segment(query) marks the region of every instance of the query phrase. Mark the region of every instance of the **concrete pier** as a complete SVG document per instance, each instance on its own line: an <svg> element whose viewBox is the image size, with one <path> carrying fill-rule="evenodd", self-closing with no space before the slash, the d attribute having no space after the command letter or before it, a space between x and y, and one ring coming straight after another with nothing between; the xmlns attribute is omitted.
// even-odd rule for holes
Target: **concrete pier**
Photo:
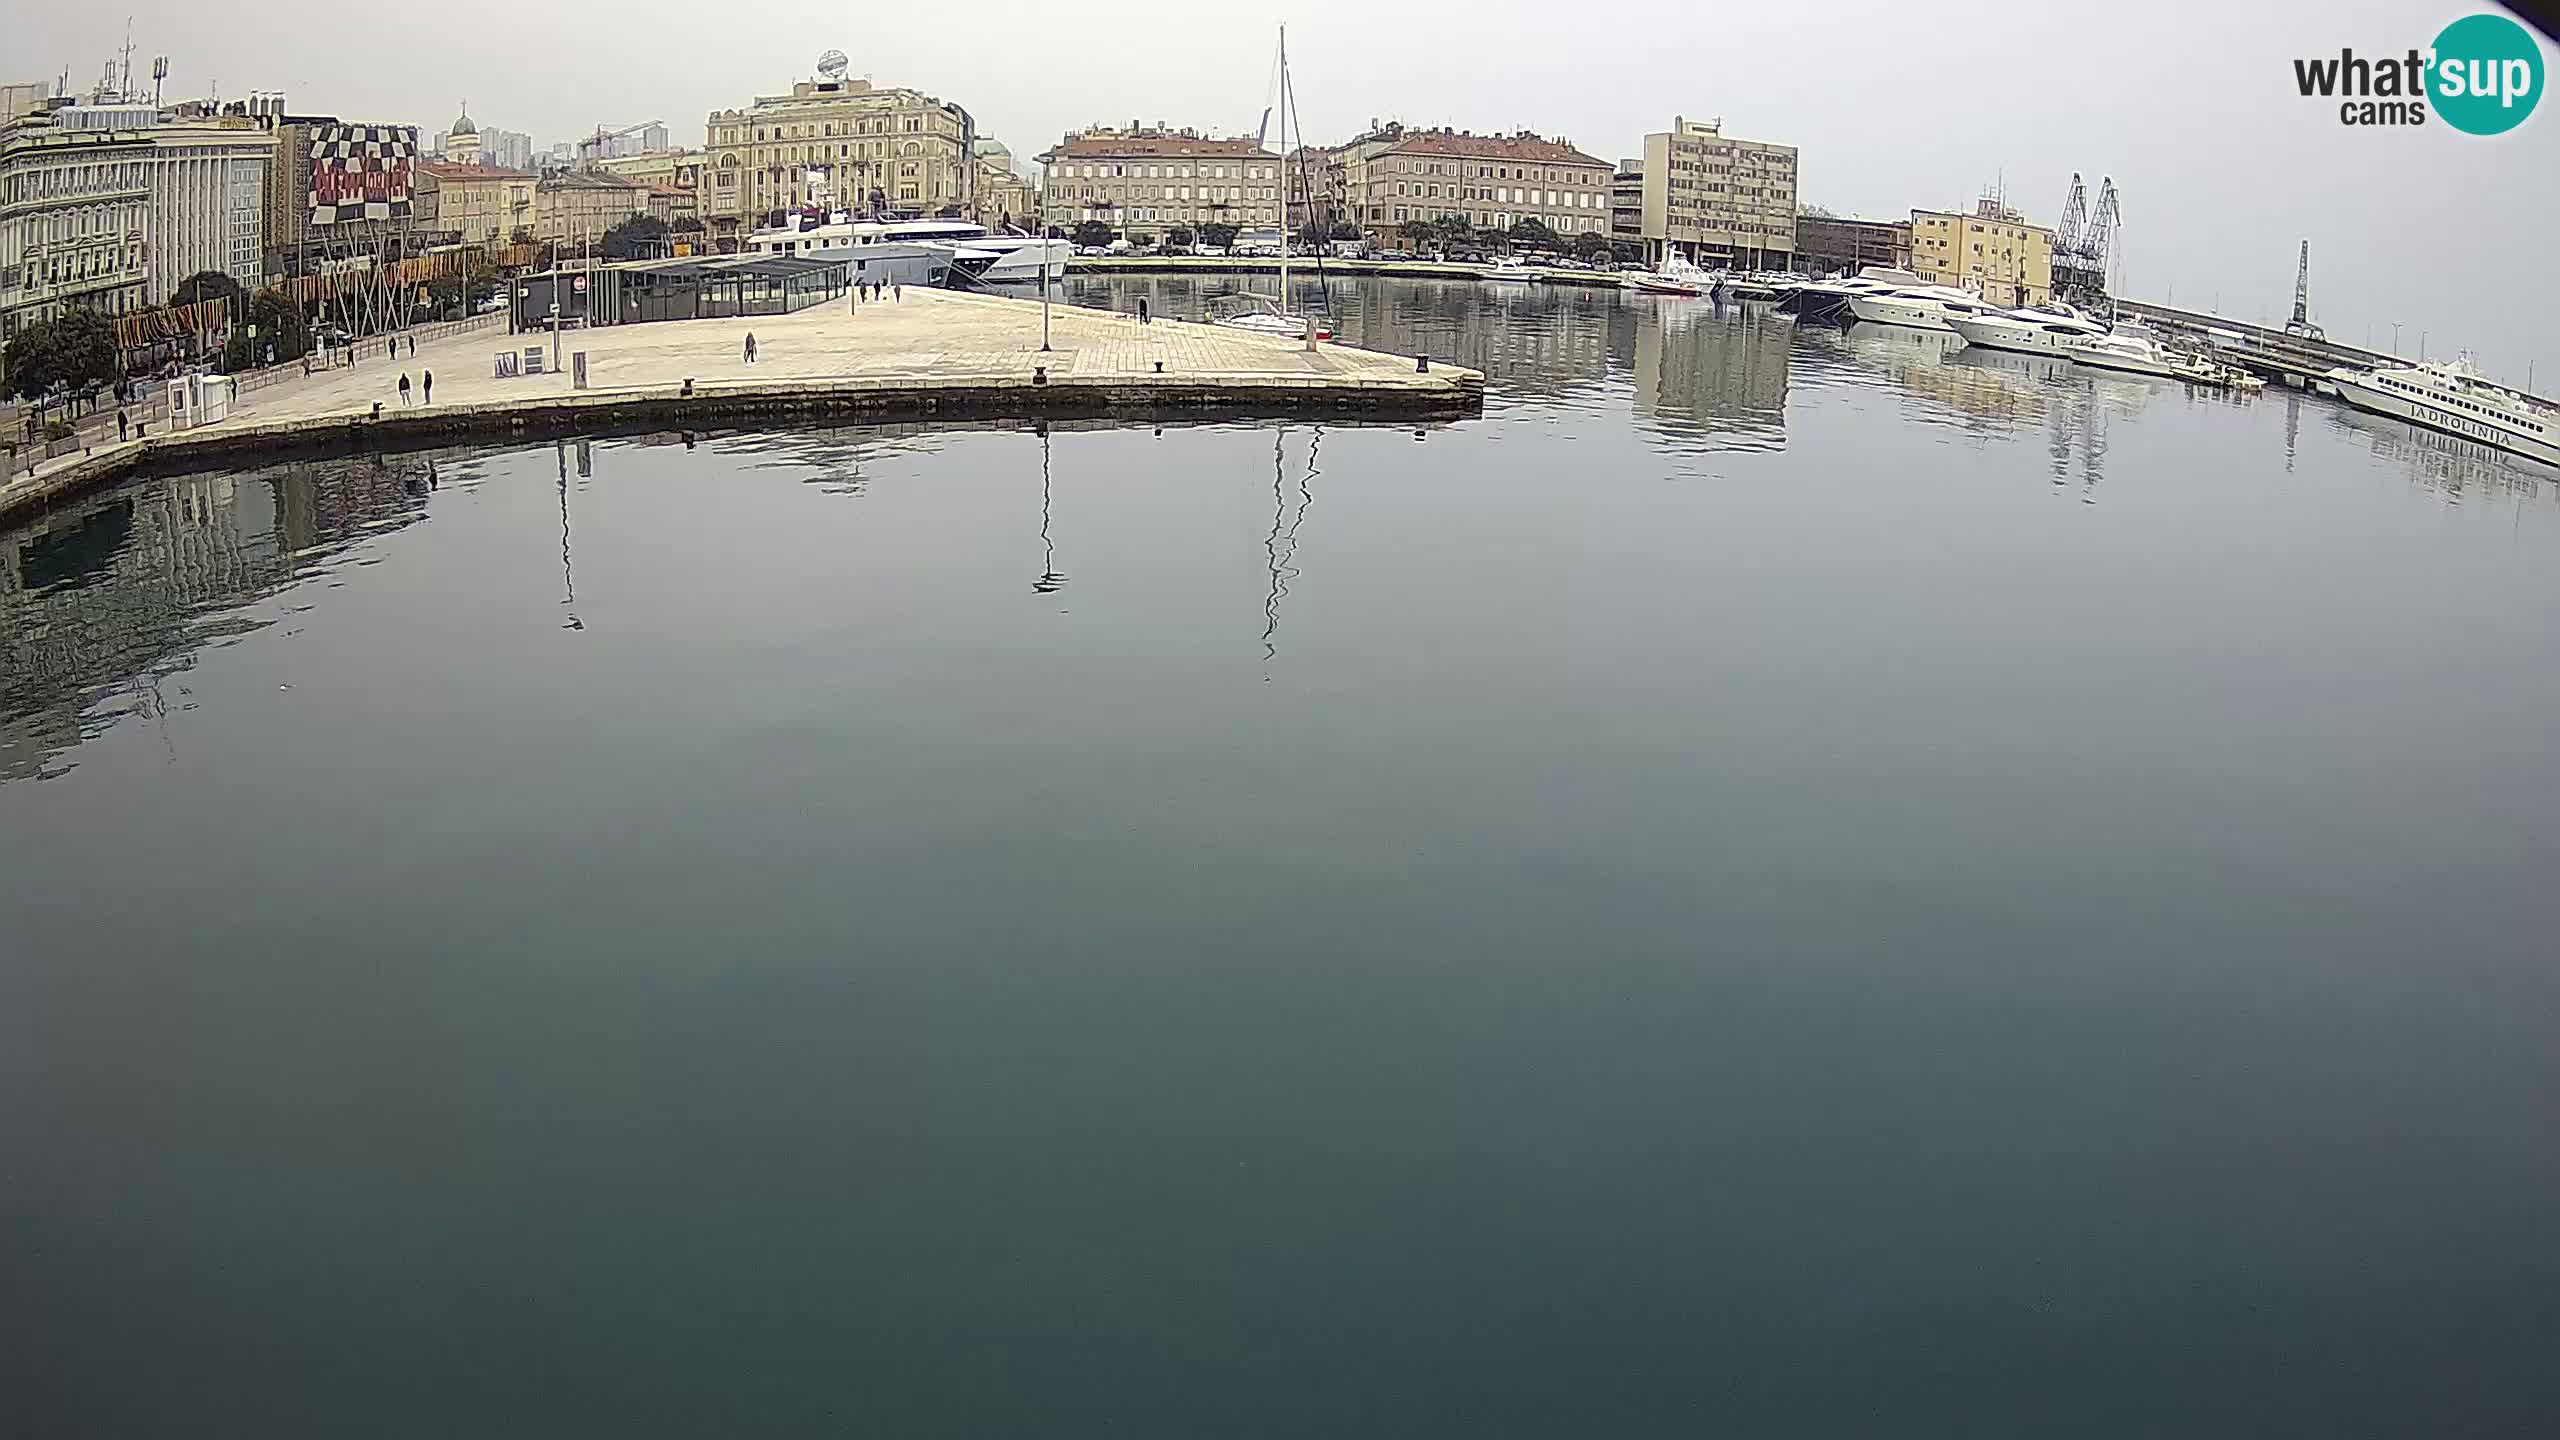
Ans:
<svg viewBox="0 0 2560 1440"><path fill-rule="evenodd" d="M98 484L142 462L234 463L298 446L395 443L644 424L687 425L756 417L1021 418L1123 414L1457 416L1481 410L1484 377L1472 369L1325 343L1309 352L1303 343L1204 324L1052 305L1049 351L1042 351L1038 301L909 287L898 302L832 302L793 314L565 330L558 341L562 367L584 350L590 388L550 371L551 337L486 326L387 355L383 336L359 343L359 363L251 390L225 421L60 457L0 482L0 518ZM497 355L541 347L546 372L498 379ZM401 407L398 379L411 378L412 404ZM758 360L745 363L744 338L754 333ZM423 376L435 373L433 404L425 403Z"/></svg>

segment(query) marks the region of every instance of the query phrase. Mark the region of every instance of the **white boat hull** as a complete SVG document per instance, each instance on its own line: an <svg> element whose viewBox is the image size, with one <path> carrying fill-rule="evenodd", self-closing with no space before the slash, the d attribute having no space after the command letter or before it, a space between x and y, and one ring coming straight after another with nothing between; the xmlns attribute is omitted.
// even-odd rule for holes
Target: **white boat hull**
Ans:
<svg viewBox="0 0 2560 1440"><path fill-rule="evenodd" d="M2560 467L2560 444L2514 433L2480 420L2374 386L2348 371L2337 370L2325 377L2335 394L2357 408L2485 445Z"/></svg>
<svg viewBox="0 0 2560 1440"><path fill-rule="evenodd" d="M1948 325L1970 345L1978 348L2039 356L2067 356L2064 342L2078 337L2055 333L2036 326L1951 316Z"/></svg>
<svg viewBox="0 0 2560 1440"><path fill-rule="evenodd" d="M2174 360L2154 360L2147 357L2112 353L2084 348L2065 348L2062 353L2076 364L2092 368L2163 379L2186 379Z"/></svg>
<svg viewBox="0 0 2560 1440"><path fill-rule="evenodd" d="M1952 332L1953 328L1942 310L1932 304L1874 295L1855 295L1848 298L1848 307L1855 318L1868 323L1897 325L1915 329Z"/></svg>
<svg viewBox="0 0 2560 1440"><path fill-rule="evenodd" d="M1632 288L1653 293L1696 297L1706 293L1704 288L1691 283L1669 280L1653 275L1639 275L1626 279L1625 284Z"/></svg>
<svg viewBox="0 0 2560 1440"><path fill-rule="evenodd" d="M1291 339L1303 339L1307 329L1307 316L1290 316L1260 312L1250 312L1216 319L1212 323L1222 327ZM1328 339L1331 333L1322 321L1316 321L1315 330L1318 339Z"/></svg>

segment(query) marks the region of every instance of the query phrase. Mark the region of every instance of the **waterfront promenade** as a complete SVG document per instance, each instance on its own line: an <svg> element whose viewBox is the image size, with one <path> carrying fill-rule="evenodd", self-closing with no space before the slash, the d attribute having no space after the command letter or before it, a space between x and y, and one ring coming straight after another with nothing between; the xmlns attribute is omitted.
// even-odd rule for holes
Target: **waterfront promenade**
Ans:
<svg viewBox="0 0 2560 1440"><path fill-rule="evenodd" d="M1415 359L1323 343L1311 352L1299 342L1165 317L1144 325L1134 317L1061 304L1051 306L1051 351L1042 352L1040 304L1032 300L909 287L901 300L852 305L842 299L787 315L613 326L563 332L558 346L564 371L573 352L587 353L589 388L576 391L568 374L551 372L549 334L509 335L495 325L440 337L391 359L380 336L362 344L357 365L288 378L248 392L225 422L64 455L0 484L0 517L98 483L146 459L226 456L309 443L412 442L547 427L706 423L759 416L1030 418L1042 415L1184 411L1279 415L1309 411L1396 416L1465 413L1482 405L1481 374L1441 363L1418 373ZM545 373L498 378L496 356L540 346ZM400 407L398 377L408 373L419 401L425 372L435 373L434 403ZM742 341L751 331L759 342L757 363L745 364Z"/></svg>

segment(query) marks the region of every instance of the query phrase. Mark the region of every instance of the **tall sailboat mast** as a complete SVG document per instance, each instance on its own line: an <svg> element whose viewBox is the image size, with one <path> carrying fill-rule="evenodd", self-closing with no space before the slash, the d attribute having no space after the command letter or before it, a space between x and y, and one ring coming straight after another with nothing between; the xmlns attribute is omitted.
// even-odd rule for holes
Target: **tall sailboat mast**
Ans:
<svg viewBox="0 0 2560 1440"><path fill-rule="evenodd" d="M1279 132L1281 157L1279 193L1279 306L1285 314L1289 309L1289 220L1287 206L1289 139L1289 90L1286 45L1286 27L1284 22L1279 28Z"/></svg>

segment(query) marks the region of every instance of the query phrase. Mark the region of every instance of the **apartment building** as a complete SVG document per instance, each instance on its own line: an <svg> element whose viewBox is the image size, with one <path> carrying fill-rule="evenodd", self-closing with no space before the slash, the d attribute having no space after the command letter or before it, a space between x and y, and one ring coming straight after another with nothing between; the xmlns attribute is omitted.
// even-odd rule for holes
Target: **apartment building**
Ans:
<svg viewBox="0 0 2560 1440"><path fill-rule="evenodd" d="M1527 131L1498 135L1446 129L1418 129L1373 123L1370 130L1333 152L1338 188L1352 221L1373 244L1395 244L1402 224L1457 215L1479 229L1507 229L1525 220L1536 220L1563 237L1610 231L1610 163L1581 152L1564 139L1545 139Z"/></svg>
<svg viewBox="0 0 2560 1440"><path fill-rule="evenodd" d="M425 161L418 167L417 194L426 227L456 234L463 243L485 245L510 243L519 231L529 234L535 226L535 174L488 165Z"/></svg>
<svg viewBox="0 0 2560 1440"><path fill-rule="evenodd" d="M1277 229L1281 222L1281 158L1252 137L1212 138L1193 130L1133 124L1121 129L1097 127L1070 133L1038 159L1047 167L1050 222L1069 227L1087 220L1100 220L1136 239L1152 238L1171 228L1226 222L1244 230Z"/></svg>

